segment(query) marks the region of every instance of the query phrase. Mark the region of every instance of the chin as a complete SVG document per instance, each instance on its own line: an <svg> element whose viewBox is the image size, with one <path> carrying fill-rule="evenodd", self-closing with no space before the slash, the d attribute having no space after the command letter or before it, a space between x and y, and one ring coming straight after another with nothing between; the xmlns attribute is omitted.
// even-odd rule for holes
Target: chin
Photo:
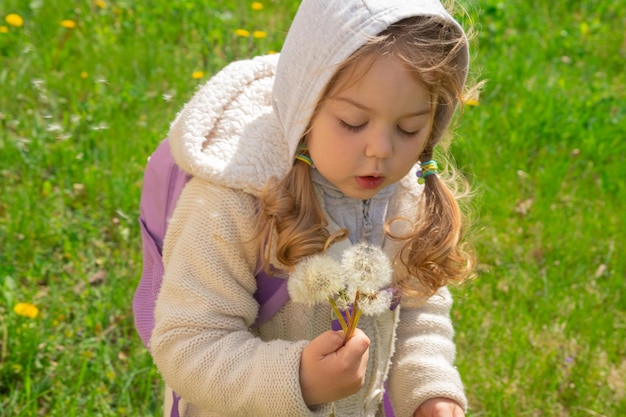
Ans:
<svg viewBox="0 0 626 417"><path fill-rule="evenodd" d="M353 190L350 192L344 192L345 195L350 198L365 200L369 199L375 196L380 190L380 188L372 190Z"/></svg>

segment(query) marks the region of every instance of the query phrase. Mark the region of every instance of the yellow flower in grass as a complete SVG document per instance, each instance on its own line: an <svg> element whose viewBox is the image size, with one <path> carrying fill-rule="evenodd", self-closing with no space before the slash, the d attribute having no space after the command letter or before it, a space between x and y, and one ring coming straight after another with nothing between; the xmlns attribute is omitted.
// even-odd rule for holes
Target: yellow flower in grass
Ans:
<svg viewBox="0 0 626 417"><path fill-rule="evenodd" d="M195 79L200 79L204 77L204 72L202 71L194 71L192 74L192 78Z"/></svg>
<svg viewBox="0 0 626 417"><path fill-rule="evenodd" d="M88 72L84 71L83 70L80 74L80 76L82 79L86 79L88 76Z"/></svg>
<svg viewBox="0 0 626 417"><path fill-rule="evenodd" d="M267 33L264 31L254 31L253 33L253 37L257 39L262 39L267 37Z"/></svg>
<svg viewBox="0 0 626 417"><path fill-rule="evenodd" d="M465 105L470 107L474 107L479 105L479 101L477 99L471 98L466 100L465 101Z"/></svg>
<svg viewBox="0 0 626 417"><path fill-rule="evenodd" d="M15 313L21 316L29 318L35 318L37 317L39 313L39 309L34 305L29 303L19 303L15 305L14 310Z"/></svg>
<svg viewBox="0 0 626 417"><path fill-rule="evenodd" d="M0 33L7 33L9 32L9 28L6 26L2 25L1 27L0 25Z"/></svg>
<svg viewBox="0 0 626 417"><path fill-rule="evenodd" d="M263 8L263 4L260 2L254 2L251 4L251 8L256 11L262 10Z"/></svg>
<svg viewBox="0 0 626 417"><path fill-rule="evenodd" d="M248 30L242 29L238 29L234 32L237 36L242 37L248 37L250 36L250 32Z"/></svg>
<svg viewBox="0 0 626 417"><path fill-rule="evenodd" d="M23 18L20 15L12 13L8 14L5 18L5 20L10 26L19 27L23 26L24 22Z"/></svg>
<svg viewBox="0 0 626 417"><path fill-rule="evenodd" d="M62 26L67 29L74 29L76 26L76 22L72 20L68 19L61 21L61 26Z"/></svg>
<svg viewBox="0 0 626 417"><path fill-rule="evenodd" d="M94 3L98 8L102 9L106 8L107 5L105 1L103 0L95 0Z"/></svg>

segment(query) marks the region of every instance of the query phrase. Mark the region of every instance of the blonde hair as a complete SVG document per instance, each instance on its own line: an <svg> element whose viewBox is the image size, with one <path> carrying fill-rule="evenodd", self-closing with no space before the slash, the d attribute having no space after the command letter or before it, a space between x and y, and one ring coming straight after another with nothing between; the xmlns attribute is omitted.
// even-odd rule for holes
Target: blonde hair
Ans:
<svg viewBox="0 0 626 417"><path fill-rule="evenodd" d="M340 66L324 90L318 105L336 89L346 87L345 79L355 83L379 57L390 55L400 59L419 82L426 86L432 99L432 127L427 144L419 160L423 162L432 159L433 152L447 128L457 107L462 101L467 65L466 37L453 23L436 17L420 16L400 21L369 41ZM392 235L389 226L395 221L407 219L391 219L384 230L390 238L403 243L396 260L404 266L406 276L397 277L395 284L402 290L403 300L422 300L450 282L461 282L470 275L473 267L473 258L463 245L463 215L456 199L466 194L462 188L456 185L465 183L452 165L448 164L449 180L443 180L434 175L427 177L422 195L417 203L420 207L418 219L411 220L412 232L404 236ZM301 258L325 251L333 241L346 238L347 234L344 230L331 236L327 229L327 221L315 194L309 167L304 161L296 160L291 170L282 180L274 179L267 184L259 197L259 247L263 250L262 261L264 269L268 272L271 253L282 264L291 269Z"/></svg>

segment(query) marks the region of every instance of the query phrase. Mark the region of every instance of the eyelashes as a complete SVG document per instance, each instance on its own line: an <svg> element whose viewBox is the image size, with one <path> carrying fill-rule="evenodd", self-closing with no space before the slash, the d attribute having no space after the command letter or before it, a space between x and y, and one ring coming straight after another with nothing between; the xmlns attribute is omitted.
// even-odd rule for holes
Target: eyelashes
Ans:
<svg viewBox="0 0 626 417"><path fill-rule="evenodd" d="M364 123L360 125L352 125L342 120L340 120L340 125L345 129L350 132L355 133L361 132L367 125L369 123Z"/></svg>
<svg viewBox="0 0 626 417"><path fill-rule="evenodd" d="M362 131L367 127L368 123L364 123L359 125L353 125L346 122L340 119L339 121L341 126L348 131L352 133L358 133ZM403 135L408 137L412 137L416 136L420 133L421 129L414 131L407 131L398 126L397 129L399 133Z"/></svg>

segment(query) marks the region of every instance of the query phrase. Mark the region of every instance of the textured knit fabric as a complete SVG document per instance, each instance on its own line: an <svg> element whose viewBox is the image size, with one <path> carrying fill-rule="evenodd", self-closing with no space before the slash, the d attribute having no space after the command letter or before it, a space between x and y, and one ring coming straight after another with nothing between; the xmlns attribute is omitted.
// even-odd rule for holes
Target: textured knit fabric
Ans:
<svg viewBox="0 0 626 417"><path fill-rule="evenodd" d="M299 382L300 357L306 343L331 327L330 307L326 305L311 307L289 302L271 319L258 329L250 330L260 308L253 296L256 289L255 270L259 260L251 242L258 194L270 177L282 177L292 167L295 150L323 88L338 65L367 39L392 23L409 16L427 14L450 20L437 1L369 0L304 0L291 28L281 54L231 63L207 82L177 116L169 131L172 153L179 166L194 176L184 189L168 228L164 246L165 274L155 309L155 326L150 344L153 357L166 383L165 412L168 417L173 398L172 389L180 396L180 416L247 416L266 417L329 416L380 416L385 379L398 417L410 416L424 400L442 395L466 407L462 384L453 364L455 353L450 315L451 299L445 288L419 308L402 307L373 318L363 317L358 326L372 339L365 385L358 393L337 402L309 409L302 398ZM379 229L385 220L398 216L415 218L416 200L421 194L413 169L400 183L372 199L369 214L376 230L366 239L379 243L392 260L399 249L398 243L384 238ZM347 226L355 236L331 246L328 253L339 260L343 251L363 236L362 222L343 209L331 206L342 197L317 181L316 192L329 221L329 232ZM391 231L402 234L400 221ZM362 209L356 201L351 210Z"/></svg>

